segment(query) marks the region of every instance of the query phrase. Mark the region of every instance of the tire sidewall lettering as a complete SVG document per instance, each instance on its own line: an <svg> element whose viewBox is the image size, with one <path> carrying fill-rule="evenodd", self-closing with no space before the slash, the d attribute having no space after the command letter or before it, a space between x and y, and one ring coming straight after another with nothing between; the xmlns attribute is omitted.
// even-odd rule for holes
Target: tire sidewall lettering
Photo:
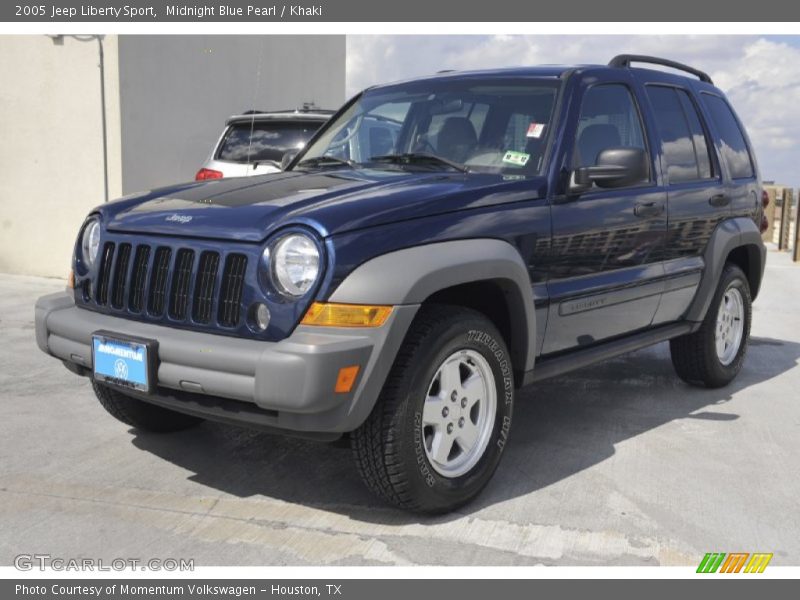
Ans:
<svg viewBox="0 0 800 600"><path fill-rule="evenodd" d="M489 359L496 377L499 369L500 379L498 393L502 392L503 404L498 403L498 410L496 416L499 422L495 426L495 439L494 444L497 454L502 453L507 443L512 421L512 413L514 394L513 372L511 363L504 348L493 335L483 330L471 329L465 333L466 343L477 347ZM413 411L413 439L414 457L418 473L427 487L433 488L441 478L434 473L425 453L423 423L421 407L419 403L419 410ZM487 449L492 447L491 443Z"/></svg>

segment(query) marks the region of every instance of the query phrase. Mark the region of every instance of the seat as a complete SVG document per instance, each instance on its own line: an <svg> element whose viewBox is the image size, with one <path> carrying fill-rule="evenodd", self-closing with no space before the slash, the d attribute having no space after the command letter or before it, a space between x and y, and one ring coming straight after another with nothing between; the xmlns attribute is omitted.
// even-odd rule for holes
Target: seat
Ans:
<svg viewBox="0 0 800 600"><path fill-rule="evenodd" d="M443 157L461 163L465 162L474 151L477 145L477 137L474 126L468 118L464 117L448 117L443 124L437 136L437 153Z"/></svg>
<svg viewBox="0 0 800 600"><path fill-rule="evenodd" d="M580 166L592 166L596 164L597 157L601 151L610 148L621 146L621 137L618 129L615 125L609 124L593 124L586 127L580 134L577 147L579 156Z"/></svg>
<svg viewBox="0 0 800 600"><path fill-rule="evenodd" d="M374 126L369 130L370 156L380 156L392 153L394 144L391 132L387 127Z"/></svg>

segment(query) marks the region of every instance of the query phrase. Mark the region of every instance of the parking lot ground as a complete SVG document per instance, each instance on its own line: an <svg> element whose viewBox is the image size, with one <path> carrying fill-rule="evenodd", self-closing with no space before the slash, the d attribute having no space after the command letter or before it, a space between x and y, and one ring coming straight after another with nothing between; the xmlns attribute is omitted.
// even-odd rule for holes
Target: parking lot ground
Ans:
<svg viewBox="0 0 800 600"><path fill-rule="evenodd" d="M196 565L307 565L369 564L498 565L534 564L589 565L697 565L705 552L774 552L773 565L800 565L800 265L793 265L785 254L770 251L763 289L755 305L751 343L743 372L731 386L717 391L687 387L675 376L664 344L540 384L519 394L510 443L496 475L479 499L453 515L425 519L397 511L373 499L358 479L347 449L206 423L193 430L171 435L139 434L103 412L87 383L36 349L32 318L35 297L62 288L63 281L0 275L0 565L11 565L16 554L46 553L58 557L135 558L193 558Z"/></svg>

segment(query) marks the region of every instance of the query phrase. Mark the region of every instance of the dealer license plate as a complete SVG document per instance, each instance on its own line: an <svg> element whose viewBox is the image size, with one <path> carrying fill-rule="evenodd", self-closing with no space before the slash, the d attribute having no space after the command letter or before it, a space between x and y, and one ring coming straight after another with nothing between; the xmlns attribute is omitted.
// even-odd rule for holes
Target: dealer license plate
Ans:
<svg viewBox="0 0 800 600"><path fill-rule="evenodd" d="M93 344L93 366L95 380L126 388L147 392L151 390L151 349L146 341L136 341L121 339L103 334L96 334L92 336Z"/></svg>

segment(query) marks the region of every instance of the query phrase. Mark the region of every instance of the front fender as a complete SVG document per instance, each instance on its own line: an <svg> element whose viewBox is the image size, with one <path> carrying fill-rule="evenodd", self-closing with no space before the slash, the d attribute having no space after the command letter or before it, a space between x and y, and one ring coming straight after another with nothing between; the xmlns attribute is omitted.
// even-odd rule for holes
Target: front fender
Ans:
<svg viewBox="0 0 800 600"><path fill-rule="evenodd" d="M395 251L374 258L362 264L346 277L329 298L330 302L396 305L420 305L435 293L461 284L489 281L499 284L505 295L510 316L512 338L509 343L516 370L527 371L532 370L535 355L536 323L532 288L527 268L517 250L509 242L484 238L433 243Z"/></svg>

